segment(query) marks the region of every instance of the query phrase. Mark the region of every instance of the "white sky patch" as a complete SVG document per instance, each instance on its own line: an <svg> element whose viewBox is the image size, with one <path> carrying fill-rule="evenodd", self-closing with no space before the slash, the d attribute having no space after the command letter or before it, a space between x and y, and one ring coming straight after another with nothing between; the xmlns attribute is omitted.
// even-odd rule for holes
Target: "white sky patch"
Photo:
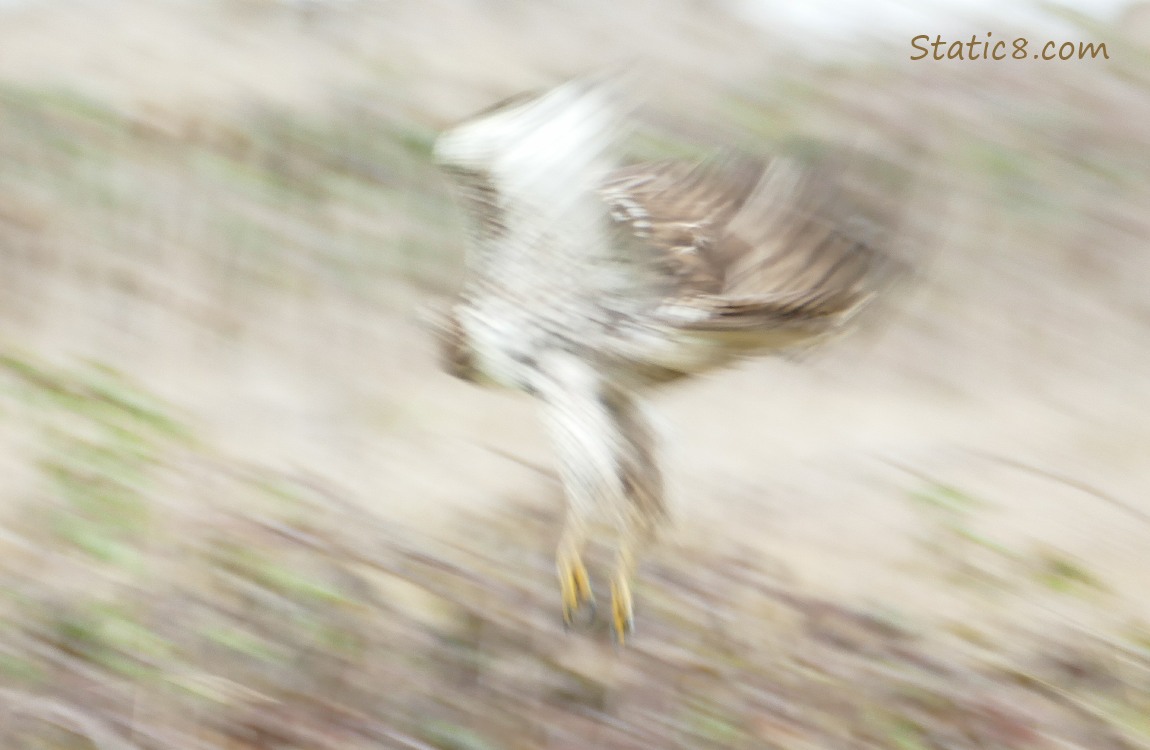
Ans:
<svg viewBox="0 0 1150 750"><path fill-rule="evenodd" d="M732 0L732 4L747 20L776 29L790 27L830 41L844 41L864 39L908 40L918 34L939 35L948 40L969 39L971 34L977 34L981 40L988 31L997 35L1022 33L1069 39L1082 31L1065 20L1054 10L1058 6L1102 20L1113 20L1131 0L1066 0L1056 3L1030 2L1006 2L1000 0L810 0L801 3L784 0Z"/></svg>

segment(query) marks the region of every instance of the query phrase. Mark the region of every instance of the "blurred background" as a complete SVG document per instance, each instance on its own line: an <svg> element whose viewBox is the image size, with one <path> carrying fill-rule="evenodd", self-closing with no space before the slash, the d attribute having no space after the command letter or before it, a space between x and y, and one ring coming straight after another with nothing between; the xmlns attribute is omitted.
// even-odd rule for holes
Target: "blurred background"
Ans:
<svg viewBox="0 0 1150 750"><path fill-rule="evenodd" d="M0 24L0 748L897 748L1150 748L1150 254L1150 4L1139 2L1006 3L719 0L3 0ZM918 186L905 211L922 260L920 277L888 310L884 326L796 359L762 359L664 392L674 522L640 571L636 638L619 650L602 628L563 632L552 563L563 503L550 451L530 398L472 387L441 374L419 310L448 300L462 278L463 220L429 154L436 132L508 95L623 61L647 71L651 121L665 126L648 150L676 154L717 132L763 151L816 152L826 144L865 144L910 159ZM963 41L993 39L1105 44L1108 59L911 60L914 36Z"/></svg>

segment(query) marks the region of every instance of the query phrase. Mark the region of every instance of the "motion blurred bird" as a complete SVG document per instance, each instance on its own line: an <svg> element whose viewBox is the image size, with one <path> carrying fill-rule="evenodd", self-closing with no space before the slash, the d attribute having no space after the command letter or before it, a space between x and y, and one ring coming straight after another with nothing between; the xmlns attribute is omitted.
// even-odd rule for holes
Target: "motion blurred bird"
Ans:
<svg viewBox="0 0 1150 750"><path fill-rule="evenodd" d="M610 580L612 628L621 643L633 629L632 581L639 553L648 545L665 513L663 483L644 399L652 387L710 370L742 357L779 352L816 341L842 329L884 286L896 261L877 247L875 229L851 204L834 171L809 168L791 160L726 157L697 162L667 161L621 166L616 152L631 123L616 79L572 80L548 91L509 99L442 134L434 148L435 161L452 177L471 223L467 280L441 331L446 369L462 379L521 390L541 400L569 504L556 556L565 623L595 601L582 555L594 519L607 515L617 528L616 557Z"/></svg>

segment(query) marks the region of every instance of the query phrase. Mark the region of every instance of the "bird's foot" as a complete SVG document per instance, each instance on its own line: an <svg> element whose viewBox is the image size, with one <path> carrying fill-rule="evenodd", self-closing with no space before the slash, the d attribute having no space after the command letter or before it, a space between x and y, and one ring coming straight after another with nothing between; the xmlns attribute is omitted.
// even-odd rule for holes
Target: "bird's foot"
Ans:
<svg viewBox="0 0 1150 750"><path fill-rule="evenodd" d="M562 598L564 623L566 627L571 627L575 622L576 616L580 610L586 609L589 613L588 621L595 621L595 603L587 571L581 560L576 557L569 560L561 560L559 564L559 573Z"/></svg>
<svg viewBox="0 0 1150 750"><path fill-rule="evenodd" d="M624 645L627 638L633 633L634 627L633 602L629 584L624 578L613 578L611 583L612 605L612 628L619 645Z"/></svg>

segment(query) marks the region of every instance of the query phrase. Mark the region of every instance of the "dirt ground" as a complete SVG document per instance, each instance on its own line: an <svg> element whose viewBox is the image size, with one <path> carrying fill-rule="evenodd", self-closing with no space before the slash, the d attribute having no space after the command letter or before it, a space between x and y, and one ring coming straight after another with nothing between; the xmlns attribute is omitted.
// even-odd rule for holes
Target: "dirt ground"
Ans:
<svg viewBox="0 0 1150 750"><path fill-rule="evenodd" d="M0 708L8 747L431 747L1128 748L1150 746L1150 500L1150 297L1147 51L1120 26L1079 18L1081 36L1110 43L1112 60L1058 65L908 64L902 40L871 39L839 62L810 54L812 42L694 3L600 3L438 2L61 2L0 11L0 351L4 381L2 440L6 613L0 637ZM637 636L620 651L601 627L563 633L550 561L563 507L552 456L530 398L458 383L440 372L421 311L447 302L462 273L463 222L428 154L438 130L501 97L590 68L635 59L652 71L652 119L679 134L718 132L781 150L817 141L916 144L922 189L906 210L922 269L874 325L823 350L745 364L660 393L673 511L664 539L640 568Z"/></svg>

